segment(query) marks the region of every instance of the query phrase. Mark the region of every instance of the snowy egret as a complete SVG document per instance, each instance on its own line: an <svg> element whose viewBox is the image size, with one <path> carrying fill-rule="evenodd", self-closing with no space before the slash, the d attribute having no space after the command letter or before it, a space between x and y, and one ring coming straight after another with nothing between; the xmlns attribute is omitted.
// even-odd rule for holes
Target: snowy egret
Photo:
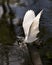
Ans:
<svg viewBox="0 0 52 65"><path fill-rule="evenodd" d="M23 23L23 27L25 35L25 37L24 42L27 43L31 43L37 40L38 38L37 39L37 35L39 32L39 21L43 10L41 10L39 14L36 16L35 15L34 11L32 10L28 10L25 15L24 18Z"/></svg>

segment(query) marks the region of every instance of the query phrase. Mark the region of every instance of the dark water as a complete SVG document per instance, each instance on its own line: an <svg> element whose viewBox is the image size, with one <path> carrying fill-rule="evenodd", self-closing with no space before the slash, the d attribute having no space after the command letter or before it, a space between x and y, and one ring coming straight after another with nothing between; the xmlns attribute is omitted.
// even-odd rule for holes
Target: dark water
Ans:
<svg viewBox="0 0 52 65"><path fill-rule="evenodd" d="M46 41L47 39L52 37L52 1L51 0L40 0L36 2L36 1L33 1L33 0L21 0L22 3L25 3L26 6L12 6L12 8L16 15L16 19L19 20L20 18L23 19L25 13L28 9L33 9L35 12L36 15L40 12L41 9L43 9L44 10L41 19L40 19L40 34L41 34L41 40ZM24 64L25 65L24 62L25 62L25 60L24 59L27 59L28 56L28 51L27 51L27 48L25 46L21 48L21 47L18 46L18 45L15 44L13 47L10 47L10 53L9 53L9 63L11 63L9 65L23 65ZM21 30L21 27L20 26L15 26L16 31L17 35L21 35L21 32L19 33L20 30ZM4 59L3 59L4 62L3 62L4 64L3 65L6 65L6 61L5 60L6 60L5 56L3 56ZM0 59L2 59L1 55L0 55ZM2 61L0 60L0 65L1 65L1 63ZM0 50L2 53L3 51L1 51L1 47ZM29 62L26 60L26 62ZM45 63L44 65L46 65ZM35 3L34 3L35 2ZM51 42L52 43L52 42ZM45 60L45 59L44 59ZM27 64L26 64L27 65ZM49 65L50 65L50 64Z"/></svg>

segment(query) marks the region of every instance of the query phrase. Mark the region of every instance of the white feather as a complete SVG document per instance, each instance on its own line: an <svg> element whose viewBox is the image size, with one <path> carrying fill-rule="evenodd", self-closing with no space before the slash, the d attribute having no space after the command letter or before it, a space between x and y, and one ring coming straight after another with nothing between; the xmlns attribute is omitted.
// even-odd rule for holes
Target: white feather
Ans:
<svg viewBox="0 0 52 65"><path fill-rule="evenodd" d="M43 10L41 11L40 12L36 17L34 15L34 18L29 20L26 18L27 19L25 23L23 23L23 26L25 34L25 38L24 42L29 43L31 43L38 39L37 36L37 35L39 32L39 21ZM28 15L28 14L26 15L27 17ZM29 12L28 10L27 12ZM30 15L30 12L29 14ZM33 15L32 16L33 18ZM24 18L25 20L25 17ZM30 22L31 22L31 23L30 24Z"/></svg>
<svg viewBox="0 0 52 65"><path fill-rule="evenodd" d="M23 26L25 34L26 35L28 35L29 30L30 26L32 23L35 17L35 14L33 10L28 10L25 15L24 18L23 22Z"/></svg>

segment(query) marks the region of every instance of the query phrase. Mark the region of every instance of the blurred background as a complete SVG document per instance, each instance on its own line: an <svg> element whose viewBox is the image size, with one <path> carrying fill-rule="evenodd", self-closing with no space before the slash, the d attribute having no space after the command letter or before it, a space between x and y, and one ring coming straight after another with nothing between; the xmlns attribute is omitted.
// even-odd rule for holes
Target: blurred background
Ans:
<svg viewBox="0 0 52 65"><path fill-rule="evenodd" d="M42 39L42 43L40 44L43 44L39 47L38 51L41 59L42 65L52 65L52 61L51 63L52 59L52 0L9 0L9 3L11 9L13 9L9 11L14 13L14 18L13 15L10 15L9 17L10 19L9 24L11 20L12 21L13 21L14 29L15 33L17 38L17 36L19 36L23 38L25 36L23 31L22 24L24 16L26 12L26 11L31 9L34 10L34 11L36 15L43 9L43 12L40 20L39 29L40 31L39 36L41 41ZM22 45L22 44L18 39L16 43L16 39L15 41L14 36L15 38L14 33L11 33L12 35L8 38L9 35L8 34L9 34L8 31L6 32L8 33L7 36L5 37L4 35L4 39L5 38L8 40L4 40L2 36L1 35L2 31L3 28L4 28L4 30L3 32L8 29L7 27L7 29L5 28L4 27L4 25L6 24L1 23L0 23L0 42L1 41L0 43L0 65L32 65L29 55L29 53L26 45ZM33 52L35 52L35 50L34 47L36 47L32 45L31 47L33 47L30 49L34 50ZM0 0L0 8L2 5L2 1L3 1L5 0ZM0 22L2 21L4 19L2 17L4 16L1 16L0 18ZM2 28L1 28L1 24L2 24L3 27ZM1 40L1 36L2 37L2 41ZM8 18L5 19L6 21L7 19ZM9 29L13 29L13 28L11 28ZM20 45L17 44L20 43ZM7 0L4 1L6 2ZM11 31L12 32L13 32L13 30ZM6 44L7 42L7 46ZM8 27L8 24L7 25ZM8 44L9 43L11 44Z"/></svg>

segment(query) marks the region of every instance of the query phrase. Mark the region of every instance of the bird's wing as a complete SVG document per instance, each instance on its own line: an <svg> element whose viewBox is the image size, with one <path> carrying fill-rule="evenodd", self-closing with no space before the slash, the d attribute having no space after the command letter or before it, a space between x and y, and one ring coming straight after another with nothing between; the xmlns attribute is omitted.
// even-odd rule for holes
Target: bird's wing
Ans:
<svg viewBox="0 0 52 65"><path fill-rule="evenodd" d="M28 35L26 39L28 43L30 43L38 39L37 36L37 35L39 32L39 22L42 12L42 10L36 17L33 21L29 29L29 31Z"/></svg>
<svg viewBox="0 0 52 65"><path fill-rule="evenodd" d="M31 25L34 18L35 18L35 14L33 10L28 10L25 15L24 17L23 24L23 28L26 36L28 34L30 26Z"/></svg>

